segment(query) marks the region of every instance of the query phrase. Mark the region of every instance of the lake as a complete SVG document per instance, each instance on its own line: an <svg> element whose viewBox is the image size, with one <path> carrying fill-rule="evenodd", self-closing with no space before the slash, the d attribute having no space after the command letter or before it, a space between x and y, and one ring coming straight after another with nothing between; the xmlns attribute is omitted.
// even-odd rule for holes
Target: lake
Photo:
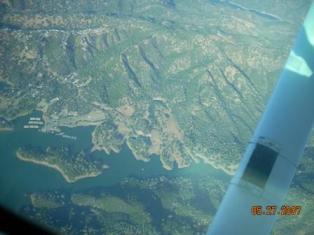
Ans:
<svg viewBox="0 0 314 235"><path fill-rule="evenodd" d="M58 190L77 191L94 187L111 186L118 183L127 177L134 176L142 178L160 176L169 176L188 175L192 177L198 177L205 174L212 174L222 175L221 172L205 164L194 164L188 168L176 169L170 171L163 168L158 156L154 155L151 161L147 162L136 160L129 148L125 144L119 153L115 153L108 155L102 151L95 151L93 154L104 159L109 168L104 170L102 174L96 177L82 179L73 183L67 183L58 171L41 165L20 161L15 154L16 148L29 144L42 147L67 145L71 145L74 150L85 149L91 149L92 145L91 138L92 127L62 128L63 132L68 135L77 137L76 140L65 138L54 134L41 132L36 129L24 129L23 127L28 121L30 116L34 116L39 117L38 113L31 115L22 117L15 120L15 132L0 132L0 204L12 209L18 211L20 207L28 202L27 194L31 192L54 190Z"/></svg>

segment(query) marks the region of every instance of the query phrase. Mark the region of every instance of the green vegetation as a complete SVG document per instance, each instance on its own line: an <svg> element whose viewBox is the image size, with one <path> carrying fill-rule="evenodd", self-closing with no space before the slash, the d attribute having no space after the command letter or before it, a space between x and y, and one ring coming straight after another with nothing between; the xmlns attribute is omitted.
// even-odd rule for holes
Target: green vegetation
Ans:
<svg viewBox="0 0 314 235"><path fill-rule="evenodd" d="M139 202L134 201L126 202L119 198L108 195L103 195L99 197L89 196L91 195L78 194L74 194L71 198L72 202L77 205L82 206L87 206L99 209L104 211L108 213L120 213L127 214L130 218L130 222L133 222L137 224L149 224L151 221L150 215L146 213Z"/></svg>
<svg viewBox="0 0 314 235"><path fill-rule="evenodd" d="M108 152L120 151L122 143L127 143L137 158L147 161L152 154L160 155L164 168L185 167L196 161L205 162L230 174L234 172L245 144L249 139L287 56L295 33L308 6L299 2L284 4L281 0L273 4L268 1L259 2L237 1L143 1L131 2L107 0L103 1L81 1L75 4L69 2L27 1L5 1L1 3L3 11L1 19L1 64L0 79L4 87L10 87L5 93L0 93L0 116L9 121L36 110L42 111L45 123L43 130L48 132L57 130L61 127L96 126L93 134L94 148ZM182 151L172 145L183 146Z"/></svg>
<svg viewBox="0 0 314 235"><path fill-rule="evenodd" d="M92 150L100 150L108 153L121 151L123 144L127 144L137 159L148 161L153 156L159 156L163 167L169 169L187 167L196 162L209 164L229 175L233 174L246 145L249 140L287 57L296 33L309 6L310 1L235 0L231 1L215 0L144 0L132 1L98 0L64 1L58 0L10 0L0 2L0 131L14 128L14 119L37 110L43 113L43 132L56 132L63 127L92 126ZM166 234L204 234L215 213L228 183L211 175L198 178L162 176L142 179L131 177L113 186L73 192L34 192L29 193L30 203L20 210L28 216L56 229L62 234ZM47 166L59 171L68 182L98 175L106 167L101 160L92 158L89 151L72 152L69 147L44 149L28 146L17 149L19 159ZM313 231L313 183L313 153L310 147L297 175L287 201L304 206L301 217L280 219L274 230L274 234L305 234Z"/></svg>
<svg viewBox="0 0 314 235"><path fill-rule="evenodd" d="M74 182L80 179L90 177L94 177L100 174L107 166L101 161L96 159L92 159L88 154L83 151L77 153L73 153L69 147L63 146L58 148L54 147L49 147L44 149L37 147L29 146L25 146L27 147L19 148L16 152L16 154L19 159L24 161L42 165L52 168L60 172L66 181L70 183Z"/></svg>
<svg viewBox="0 0 314 235"><path fill-rule="evenodd" d="M91 188L87 191L65 192L49 192L31 193L30 198L31 204L24 207L21 211L28 216L49 226L63 234L77 234L87 230L92 234L102 233L111 234L146 234L150 235L157 234L197 234L201 235L207 231L208 225L212 219L227 188L228 180L213 176L212 172L208 171L196 176L189 176L167 177L163 176L143 179L130 177L115 185L101 188ZM313 228L312 220L314 216L313 209L313 194L306 191L298 183L296 178L293 183L285 203L289 205L301 205L302 209L299 216L279 216L278 220L273 229L273 234L277 235L286 234L310 234ZM64 213L64 220L59 220L53 214Z"/></svg>
<svg viewBox="0 0 314 235"><path fill-rule="evenodd" d="M49 209L53 209L58 208L64 206L64 195L55 193L31 193L30 196L31 203L33 207L38 208Z"/></svg>

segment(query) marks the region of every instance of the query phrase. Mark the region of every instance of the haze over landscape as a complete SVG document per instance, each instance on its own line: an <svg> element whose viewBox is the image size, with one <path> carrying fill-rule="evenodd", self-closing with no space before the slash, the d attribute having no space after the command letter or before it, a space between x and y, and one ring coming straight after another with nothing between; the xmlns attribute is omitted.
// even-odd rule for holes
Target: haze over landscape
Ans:
<svg viewBox="0 0 314 235"><path fill-rule="evenodd" d="M237 168L242 154L254 130L288 56L293 42L311 2L291 0L262 1L242 0L233 1L213 0L141 0L131 1L99 0L61 1L1 0L0 5L0 167L0 203L63 234L204 234L215 213L231 177ZM314 142L313 136L307 147L287 199L287 203L301 205L303 209L299 217L280 217L272 234L311 234L314 230L313 196ZM9 198L18 198L15 205ZM26 176L21 172L33 172Z"/></svg>

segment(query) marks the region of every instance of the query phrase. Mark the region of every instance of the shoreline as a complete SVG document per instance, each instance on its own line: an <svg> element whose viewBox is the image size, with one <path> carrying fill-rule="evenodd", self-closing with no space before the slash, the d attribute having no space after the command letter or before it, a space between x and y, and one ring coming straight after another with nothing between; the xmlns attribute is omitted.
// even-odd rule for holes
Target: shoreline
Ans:
<svg viewBox="0 0 314 235"><path fill-rule="evenodd" d="M10 127L0 127L0 133L3 132L9 132L14 131L14 128Z"/></svg>
<svg viewBox="0 0 314 235"><path fill-rule="evenodd" d="M100 171L97 173L92 173L78 176L71 178L64 172L64 170L57 165L48 163L43 161L32 159L26 158L21 155L22 154L17 151L16 150L16 155L18 159L25 162L30 162L39 165L45 166L53 169L60 173L67 183L73 183L81 179L95 177L103 173ZM102 169L109 168L107 165L104 165Z"/></svg>

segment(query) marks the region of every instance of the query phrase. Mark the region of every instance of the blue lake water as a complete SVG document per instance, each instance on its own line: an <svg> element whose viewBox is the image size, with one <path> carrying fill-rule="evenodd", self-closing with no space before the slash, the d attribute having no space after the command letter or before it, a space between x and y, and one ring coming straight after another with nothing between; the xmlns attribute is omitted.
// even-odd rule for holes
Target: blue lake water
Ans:
<svg viewBox="0 0 314 235"><path fill-rule="evenodd" d="M91 136L92 127L63 128L64 133L72 136L76 136L77 140L63 138L54 134L43 133L35 129L23 129L23 125L27 123L29 116L16 119L15 125L16 127L15 131L0 133L0 204L17 211L23 205L27 202L27 194L31 192L53 190L62 190L73 191L91 188L93 187L110 186L118 183L122 180L129 176L134 176L143 178L163 175L165 176L188 175L192 177L197 177L201 174L215 173L221 176L221 172L214 169L208 165L202 164L195 164L190 167L182 169L176 169L169 171L163 168L161 164L158 156L153 156L151 161L145 162L136 160L127 146L123 146L121 152L108 155L103 152L98 151L94 152L95 156L104 158L109 168L104 170L102 174L96 177L86 178L73 183L67 183L58 171L41 165L20 161L15 154L16 148L29 144L43 147L52 146L71 145L75 151L82 148L89 149L92 147Z"/></svg>

